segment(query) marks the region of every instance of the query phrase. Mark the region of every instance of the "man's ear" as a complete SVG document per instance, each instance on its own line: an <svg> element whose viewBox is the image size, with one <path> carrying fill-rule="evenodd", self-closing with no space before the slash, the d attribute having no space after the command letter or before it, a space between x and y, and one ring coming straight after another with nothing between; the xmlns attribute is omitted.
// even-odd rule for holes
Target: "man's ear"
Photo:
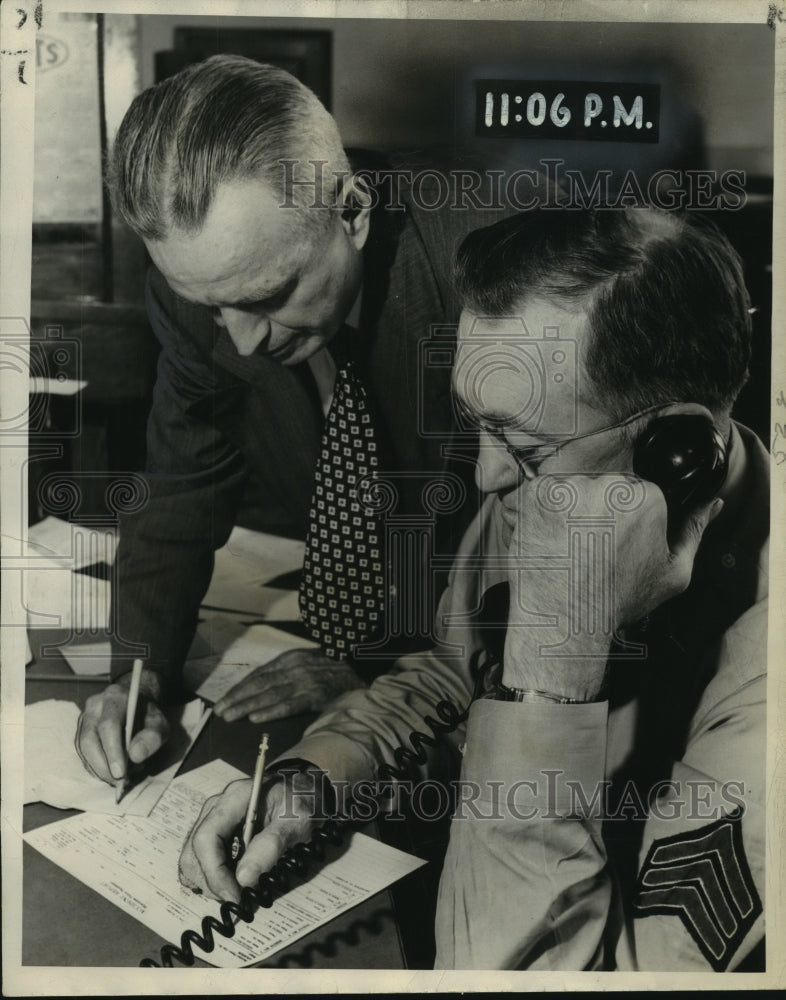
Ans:
<svg viewBox="0 0 786 1000"><path fill-rule="evenodd" d="M367 239L370 227L370 215L374 197L365 182L354 174L345 184L340 196L341 200L340 212L342 224L357 250L361 250Z"/></svg>
<svg viewBox="0 0 786 1000"><path fill-rule="evenodd" d="M684 402L669 404L663 407L662 411L658 412L657 416L690 415L701 415L708 419L725 440L729 437L731 420L729 411L721 412L713 412L701 404Z"/></svg>
<svg viewBox="0 0 786 1000"><path fill-rule="evenodd" d="M628 426L627 434L633 441L641 434L652 421L660 418L684 415L703 416L713 423L718 423L714 415L707 407L702 404L690 402L670 402L654 407L651 411L647 411L633 423Z"/></svg>

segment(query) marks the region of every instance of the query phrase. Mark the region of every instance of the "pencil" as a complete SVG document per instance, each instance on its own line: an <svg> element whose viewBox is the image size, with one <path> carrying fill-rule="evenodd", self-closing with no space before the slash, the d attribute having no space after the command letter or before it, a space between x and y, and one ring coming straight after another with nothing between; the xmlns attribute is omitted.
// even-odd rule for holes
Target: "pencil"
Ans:
<svg viewBox="0 0 786 1000"><path fill-rule="evenodd" d="M247 848L253 835L253 831L257 816L261 787L269 741L268 733L264 733L260 742L256 763L252 787L242 832L242 845L236 836L232 846L232 854L233 860L238 860L242 849Z"/></svg>
<svg viewBox="0 0 786 1000"><path fill-rule="evenodd" d="M119 803L126 789L128 764L127 756L130 743L133 736L134 721L137 708L142 669L143 665L142 660L136 659L133 663L132 674L126 712L124 739L124 745L126 757L126 774L115 782L116 798L116 804Z"/></svg>

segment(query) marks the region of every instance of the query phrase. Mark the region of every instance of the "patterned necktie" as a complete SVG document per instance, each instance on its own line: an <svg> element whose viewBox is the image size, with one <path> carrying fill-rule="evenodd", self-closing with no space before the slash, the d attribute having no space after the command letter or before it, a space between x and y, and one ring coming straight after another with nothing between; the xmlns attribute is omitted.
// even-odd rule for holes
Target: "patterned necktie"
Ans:
<svg viewBox="0 0 786 1000"><path fill-rule="evenodd" d="M329 656L336 658L349 654L357 644L377 630L382 621L385 603L385 584L382 554L382 536L378 520L368 508L368 484L380 466L377 445L365 390L352 361L342 361L336 375L333 399L325 424L311 507L299 599L301 616L311 635Z"/></svg>

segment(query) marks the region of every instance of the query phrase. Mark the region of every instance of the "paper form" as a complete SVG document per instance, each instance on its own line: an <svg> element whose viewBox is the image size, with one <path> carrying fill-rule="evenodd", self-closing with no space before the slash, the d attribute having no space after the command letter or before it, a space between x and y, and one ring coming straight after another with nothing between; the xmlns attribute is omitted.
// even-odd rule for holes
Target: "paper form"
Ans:
<svg viewBox="0 0 786 1000"><path fill-rule="evenodd" d="M23 838L41 853L171 943L179 944L182 932L188 928L199 929L204 915L219 916L219 905L180 886L177 871L180 849L207 796L221 791L227 783L244 775L219 759L175 779L148 818L99 816L82 814L27 832ZM207 955L194 945L194 954L219 967L236 968L260 962L426 863L422 861L356 832L347 838L346 847L331 849L340 856L328 862L305 883L293 876L294 888L274 902L271 908L258 911L252 923L238 922L233 939L215 935L216 949Z"/></svg>
<svg viewBox="0 0 786 1000"><path fill-rule="evenodd" d="M110 586L108 581L73 571L75 565L70 557L44 557L28 546L30 561L19 578L22 582L22 604L27 612L28 626L38 628L71 628L78 634L94 634L107 629L109 620L110 596Z"/></svg>
<svg viewBox="0 0 786 1000"><path fill-rule="evenodd" d="M233 640L242 635L248 627L245 622L241 622L227 613L217 613L203 612L205 619L201 622L188 653L187 659L207 663L206 657L213 657L213 665L223 649L227 649ZM75 674L85 676L97 676L109 673L111 664L111 644L108 639L91 642L77 642L59 647L59 651L65 659ZM199 676L207 676L207 669L203 667L205 673ZM196 684L188 687L192 690L198 685Z"/></svg>
<svg viewBox="0 0 786 1000"><path fill-rule="evenodd" d="M177 706L165 712L170 724L170 739L149 762L146 776L129 787L119 803L115 803L115 788L90 774L84 767L75 750L75 738L80 711L77 705L69 701L49 699L25 707L25 748L24 803L41 801L60 809L76 808L105 814L148 816L175 775L190 748L210 715L210 711L197 699L184 706Z"/></svg>
<svg viewBox="0 0 786 1000"><path fill-rule="evenodd" d="M230 621L219 622L214 619L201 624L198 633L207 638L205 643L214 646L224 644L224 648L215 654L201 659L192 659L187 663L184 674L186 685L201 697L214 703L257 667L270 661L285 651L302 648L319 648L313 642L265 625L244 626Z"/></svg>
<svg viewBox="0 0 786 1000"><path fill-rule="evenodd" d="M107 639L96 642L60 646L59 650L75 674L85 676L109 675L111 664L111 644Z"/></svg>
<svg viewBox="0 0 786 1000"><path fill-rule="evenodd" d="M226 544L226 548L234 555L257 563L263 567L268 580L295 571L301 570L305 551L305 542L268 534L237 526L233 530Z"/></svg>
<svg viewBox="0 0 786 1000"><path fill-rule="evenodd" d="M70 565L75 569L79 569L94 562L103 561L111 564L114 559L117 541L114 529L109 527L96 529L73 523L49 515L28 529L28 541L31 547L45 555L66 557L71 560Z"/></svg>
<svg viewBox="0 0 786 1000"><path fill-rule="evenodd" d="M27 609L28 625L38 628L71 628L78 634L93 635L108 628L110 600L110 582L78 571L97 563L113 564L116 550L116 535L111 527L90 528L49 516L28 530L28 542L25 548L27 563L19 578L22 582L22 604Z"/></svg>

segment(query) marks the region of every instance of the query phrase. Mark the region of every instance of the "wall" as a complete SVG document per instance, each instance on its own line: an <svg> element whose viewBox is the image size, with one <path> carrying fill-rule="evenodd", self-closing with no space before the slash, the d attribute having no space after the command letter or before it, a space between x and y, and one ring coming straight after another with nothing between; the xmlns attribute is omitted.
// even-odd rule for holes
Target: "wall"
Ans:
<svg viewBox="0 0 786 1000"><path fill-rule="evenodd" d="M285 19L154 16L141 19L142 86L153 83L153 52L171 47L174 26L199 26L331 28L334 35L333 111L347 144L386 147L463 143L471 138L471 79L480 75L585 78L662 82L664 162L684 145L693 129L704 135L705 165L715 169L735 168L762 175L772 174L773 63L774 33L764 25L617 24L542 22ZM577 156L577 145L551 141L537 155ZM637 151L614 144L621 154L636 159ZM454 107L454 95L459 116L445 111ZM584 164L592 166L592 150Z"/></svg>

